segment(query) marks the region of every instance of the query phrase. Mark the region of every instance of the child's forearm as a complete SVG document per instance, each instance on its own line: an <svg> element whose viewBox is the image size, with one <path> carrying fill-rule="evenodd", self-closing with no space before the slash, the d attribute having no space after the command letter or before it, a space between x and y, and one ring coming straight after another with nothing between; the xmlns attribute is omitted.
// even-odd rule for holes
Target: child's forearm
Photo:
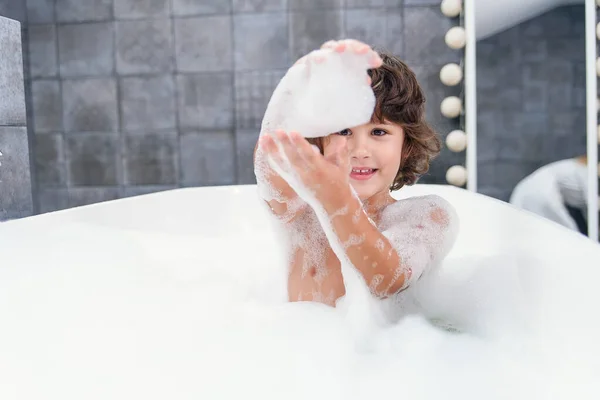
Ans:
<svg viewBox="0 0 600 400"><path fill-rule="evenodd" d="M410 269L404 265L398 253L387 238L371 222L358 199L348 189L348 193L341 193L337 196L321 202L327 215L329 226L341 245L346 256L353 265L361 274L373 294L383 298L400 290L404 285L406 280L410 278Z"/></svg>

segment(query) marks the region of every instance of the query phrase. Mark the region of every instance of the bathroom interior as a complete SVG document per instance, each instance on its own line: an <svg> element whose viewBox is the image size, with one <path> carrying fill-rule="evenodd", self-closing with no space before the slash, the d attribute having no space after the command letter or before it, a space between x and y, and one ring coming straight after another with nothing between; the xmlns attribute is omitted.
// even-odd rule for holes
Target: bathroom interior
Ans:
<svg viewBox="0 0 600 400"><path fill-rule="evenodd" d="M248 271L266 269L272 276L276 257L259 266L224 246L224 240L242 240L244 253L274 238L258 207L252 158L267 103L292 62L330 39L354 38L401 57L413 70L426 95L426 117L442 139L442 150L415 188L406 188L406 195L438 190L456 203L466 223L451 265L476 265L463 257L485 257L490 266L531 264L531 277L547 266L547 286L535 286L541 304L557 312L539 323L553 334L522 333L507 319L514 310L498 300L504 296L489 281L499 279L510 288L513 277L490 272L475 296L491 295L481 310L460 305L460 315L473 312L473 328L489 347L434 332L410 319L403 326L411 346L374 349L381 362L411 377L414 398L438 398L446 393L467 398L595 398L600 388L592 377L600 370L600 347L591 339L600 332L596 319L578 319L597 308L600 295L591 293L600 263L598 224L598 146L597 41L600 37L597 2L593 0L0 0L0 307L0 313L16 327L0 334L0 349L16 367L0 361L0 398L33 399L46 392L64 398L230 398L247 390L279 397L281 388L260 378L261 374L275 374L289 388L298 372L320 384L328 398L349 398L391 394L381 380L395 378L389 368L366 369L373 360L361 355L358 369L350 371L341 359L354 366L344 342L333 349L313 344L341 330L329 310L303 311L274 308L276 293L259 292L260 307L236 294L213 310L198 305L232 292L244 278L263 288ZM553 204L567 209L570 227L560 226L552 209L543 208L553 179L532 180L542 168L567 159L577 165L578 205ZM507 340L524 347L559 347L551 361L574 363L572 368L554 369L538 360L519 358ZM206 278L220 250L222 265L252 264L249 269ZM423 388L415 383L433 364L448 386ZM489 391L504 381L488 371L510 371L519 389ZM450 365L466 353L464 370L481 378L464 377ZM156 353L154 342L169 340L174 354ZM560 348L558 339L577 334L581 342ZM278 371L273 366L288 356L299 364ZM424 345L443 344L443 356L423 350ZM360 372L362 377L347 389L341 381ZM526 298L516 289L507 297L519 305ZM28 331L42 327L49 329L43 340ZM556 278L566 263L578 272ZM265 324L256 328L237 307ZM392 348L403 355L392 360L381 355ZM345 354L329 370L324 361ZM85 273L75 268L91 254ZM296 332L272 321L276 314ZM225 211L220 218L209 211L216 205ZM519 266L508 270L527 282ZM551 298L555 288L566 288L563 295ZM150 319L150 304L158 308L157 317ZM254 350L263 344L270 349L266 355ZM126 318L135 312L142 316L127 324ZM312 392L298 388L297 399ZM90 340L99 340L102 345L86 347ZM288 352L290 342L302 349ZM227 374L241 383L231 386ZM580 314L570 307L582 303ZM26 265L39 274L23 272ZM108 303L101 293L114 295ZM132 292L144 300L131 301ZM495 318L480 317L488 310ZM533 208L521 211L530 200Z"/></svg>
<svg viewBox="0 0 600 400"><path fill-rule="evenodd" d="M448 184L447 171L457 180L449 184L466 187L467 164L466 132L466 95L464 14L450 8L444 15L438 0L221 1L145 0L72 1L64 0L1 0L0 14L21 22L26 118L18 118L18 125L27 129L27 142L22 135L18 144L29 156L29 167L24 153L18 175L4 171L3 184L31 189L31 201L23 201L30 193L19 194L20 202L4 199L2 220L183 187L255 184L251 158L266 105L275 86L293 61L330 38L355 38L400 56L415 72L426 94L428 119L445 143L442 152L418 183ZM583 1L488 2L476 1L474 69L475 103L470 113L476 122L476 143L472 163L478 192L507 202L518 182L546 164L586 154L586 81L585 14ZM447 101L448 112L445 116L440 108L445 98L457 99L462 103ZM15 126L6 116L0 125Z"/></svg>

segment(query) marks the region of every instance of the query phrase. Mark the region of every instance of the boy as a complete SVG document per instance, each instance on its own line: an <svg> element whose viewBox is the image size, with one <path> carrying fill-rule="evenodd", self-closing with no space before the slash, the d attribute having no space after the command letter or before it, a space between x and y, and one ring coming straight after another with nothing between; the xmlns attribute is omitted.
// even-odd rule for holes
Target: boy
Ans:
<svg viewBox="0 0 600 400"><path fill-rule="evenodd" d="M440 141L424 119L424 96L412 71L396 57L374 52L368 45L352 40L328 42L321 48L353 57L368 57L371 68L360 79L370 83L376 99L375 109L370 122L321 137L308 140L298 133L272 129L269 123L264 123L255 153L255 170L259 189L275 217L279 219L286 233L290 258L289 263L288 295L290 301L315 301L333 306L346 292L339 259L347 261L357 270L373 296L384 299L395 295L420 278L423 273L440 262L453 244L456 218L453 208L437 195L396 201L389 192L415 182L420 174L426 173L430 160L440 151ZM327 53L313 52L298 62L327 63ZM285 105L272 100L265 115L279 115L286 112ZM275 90L293 96L295 90L283 87Z"/></svg>

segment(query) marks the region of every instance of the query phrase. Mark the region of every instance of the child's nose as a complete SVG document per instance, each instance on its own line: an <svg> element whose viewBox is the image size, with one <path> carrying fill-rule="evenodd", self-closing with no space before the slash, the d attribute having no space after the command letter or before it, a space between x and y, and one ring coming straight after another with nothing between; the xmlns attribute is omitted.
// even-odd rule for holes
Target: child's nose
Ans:
<svg viewBox="0 0 600 400"><path fill-rule="evenodd" d="M354 146L349 145L349 148L350 156L359 159L367 158L370 156L370 152L368 148L365 143L354 143Z"/></svg>

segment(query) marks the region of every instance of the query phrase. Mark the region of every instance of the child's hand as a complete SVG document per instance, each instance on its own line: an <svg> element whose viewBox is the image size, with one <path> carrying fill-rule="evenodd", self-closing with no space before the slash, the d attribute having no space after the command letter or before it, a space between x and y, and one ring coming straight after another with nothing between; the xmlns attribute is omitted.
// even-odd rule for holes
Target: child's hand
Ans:
<svg viewBox="0 0 600 400"><path fill-rule="evenodd" d="M300 194L303 188L312 193L317 201L324 205L327 203L343 201L350 191L349 180L351 169L348 150L345 138L341 137L329 145L330 149L334 146L329 156L324 158L303 136L296 132L286 133L278 130L274 135L261 137L261 146L276 166L283 171L289 184ZM309 203L313 199L304 199ZM303 187L293 187L299 185Z"/></svg>

